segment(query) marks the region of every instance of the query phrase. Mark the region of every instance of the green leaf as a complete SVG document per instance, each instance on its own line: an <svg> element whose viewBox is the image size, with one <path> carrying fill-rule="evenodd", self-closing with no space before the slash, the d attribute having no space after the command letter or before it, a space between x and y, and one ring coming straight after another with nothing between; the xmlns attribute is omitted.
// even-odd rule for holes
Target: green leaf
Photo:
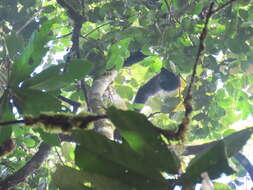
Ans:
<svg viewBox="0 0 253 190"><path fill-rule="evenodd" d="M46 13L53 13L51 12L55 11L55 7L52 5L47 5L49 6L44 6L43 8L43 12Z"/></svg>
<svg viewBox="0 0 253 190"><path fill-rule="evenodd" d="M31 148L35 146L36 144L36 143L33 139L29 138L24 138L23 142L26 146Z"/></svg>
<svg viewBox="0 0 253 190"><path fill-rule="evenodd" d="M232 134L226 137L222 140L217 141L215 142L208 148L191 160L185 174L183 175L183 179L189 183L194 183L200 180L200 176L202 172L207 172L210 178L213 179L217 178L222 174L220 173L232 174L233 170L229 167L227 159L232 156L240 150L242 149L242 148L246 143L249 138L250 138L253 131L253 128L248 128Z"/></svg>
<svg viewBox="0 0 253 190"><path fill-rule="evenodd" d="M54 174L53 175L53 183L62 190L66 190L70 189L79 190L79 189L83 190L87 189L106 190L128 190L132 188L127 184L124 184L117 180L98 174L94 174L90 172L76 170L76 169L65 166L58 166Z"/></svg>
<svg viewBox="0 0 253 190"><path fill-rule="evenodd" d="M236 130L228 128L229 129L227 129L223 132L222 136L227 136L232 134L236 132Z"/></svg>
<svg viewBox="0 0 253 190"><path fill-rule="evenodd" d="M14 103L15 105L18 109L19 113L23 114L27 114L38 115L42 112L55 111L61 111L61 103L57 98L53 96L48 93L39 91L37 90L33 90L25 88L16 88L12 90L16 93L16 97L14 97Z"/></svg>
<svg viewBox="0 0 253 190"><path fill-rule="evenodd" d="M122 85L123 86L118 86L116 89L117 93L123 98L125 98L129 100L131 100L134 95L133 90L131 87Z"/></svg>
<svg viewBox="0 0 253 190"><path fill-rule="evenodd" d="M194 14L199 15L204 7L204 2L202 1L198 3L197 4L194 9L193 12Z"/></svg>
<svg viewBox="0 0 253 190"><path fill-rule="evenodd" d="M10 102L10 100L7 93L4 93L0 100L0 120L3 121L13 120L15 118L12 111L12 106ZM4 127L0 127L0 144L6 140L9 139L12 133L12 129L11 126L8 126Z"/></svg>
<svg viewBox="0 0 253 190"><path fill-rule="evenodd" d="M185 3L185 1L181 0L176 0L172 1L173 5L175 8L180 10L180 8L182 8Z"/></svg>
<svg viewBox="0 0 253 190"><path fill-rule="evenodd" d="M130 53L128 49L129 44L133 39L129 37L126 38L121 40L111 46L109 50L110 53L109 56L107 63L107 69L110 69L114 67L115 66L118 71L121 67L122 68L124 61L125 58L129 57Z"/></svg>
<svg viewBox="0 0 253 190"><path fill-rule="evenodd" d="M171 42L175 40L176 40L176 36L178 33L176 32L178 32L176 27L168 27L164 30L166 31L163 33L163 39L166 41Z"/></svg>
<svg viewBox="0 0 253 190"><path fill-rule="evenodd" d="M122 136L128 143L131 148L140 154L144 157L149 158L150 165L154 165L158 168L169 173L177 173L180 166L179 160L178 159L174 152L169 150L167 146L163 141L160 135L152 124L147 119L144 115L138 113L133 111L126 111L118 110L114 107L110 107L107 112L109 118L113 123L119 130Z"/></svg>
<svg viewBox="0 0 253 190"><path fill-rule="evenodd" d="M126 142L123 142L122 144L109 140L105 137L100 135L95 132L91 131L78 131L73 134L77 142L81 144L77 147L75 153L75 162L83 171L106 176L126 185L128 185L132 188L143 189L153 189L156 187L166 187L166 181L161 175L159 171L155 164L149 164L147 157L144 157L132 150Z"/></svg>
<svg viewBox="0 0 253 190"><path fill-rule="evenodd" d="M238 39L229 39L231 40L227 40L226 43L227 47L229 47L229 48L232 52L236 54L245 53L248 51L249 51L249 47L245 42L244 40Z"/></svg>
<svg viewBox="0 0 253 190"><path fill-rule="evenodd" d="M236 153L242 149L242 148L246 143L251 136L253 132L253 128L251 127L232 134L224 138L223 141L224 141L226 146L227 152L228 157L230 157L234 155Z"/></svg>
<svg viewBox="0 0 253 190"><path fill-rule="evenodd" d="M42 59L46 53L49 48L45 47L48 41L52 39L50 35L50 30L52 25L54 24L55 20L51 20L42 24L42 25L38 32L33 33L33 34L28 44L22 53L17 59L14 63L13 66L11 74L10 81L11 85L16 86L18 85L18 83L29 77L32 71L41 63Z"/></svg>
<svg viewBox="0 0 253 190"><path fill-rule="evenodd" d="M24 39L19 35L14 34L16 33L11 33L11 35L6 38L6 43L8 51L9 56L12 56L10 57L15 58L15 56L16 56L18 52L20 52L24 45Z"/></svg>
<svg viewBox="0 0 253 190"><path fill-rule="evenodd" d="M24 135L26 133L26 129L22 127L19 125L15 126L12 127L14 134L15 137L19 137Z"/></svg>
<svg viewBox="0 0 253 190"><path fill-rule="evenodd" d="M200 175L201 177L201 173L206 172L207 172L210 178L213 179L220 177L221 173L225 173L229 175L233 173L234 172L230 167L227 159L228 157L225 144L223 141L218 141L198 155L193 159L191 161L188 166L186 170L186 173L182 176L183 180L189 184L193 184L201 180Z"/></svg>
<svg viewBox="0 0 253 190"><path fill-rule="evenodd" d="M151 56L153 57L153 61L155 61L151 64L150 65L149 71L152 72L160 72L161 68L162 68L163 64L159 57L155 56ZM152 61L152 58L151 59Z"/></svg>
<svg viewBox="0 0 253 190"><path fill-rule="evenodd" d="M79 80L83 78L90 72L92 68L92 64L87 62L83 60L76 59L67 65L65 64L61 64L54 66L49 67L33 77L26 80L24 82L22 86L25 88L27 88L39 90L44 90L48 91L59 90L59 89L64 87L75 80ZM63 71L64 69L65 67L65 71Z"/></svg>
<svg viewBox="0 0 253 190"><path fill-rule="evenodd" d="M74 155L75 145L72 143L67 142L63 142L61 146L62 153L64 157L66 160L67 161L73 161L74 159Z"/></svg>
<svg viewBox="0 0 253 190"><path fill-rule="evenodd" d="M91 190L94 188L90 188L86 186L85 187L85 183L90 183L90 180L86 180L92 177L89 176L91 175L85 175L85 173L69 167L65 166L58 166L56 170L52 176L52 183L57 186L60 190L67 190L71 189L76 190ZM95 184L96 186L96 183Z"/></svg>
<svg viewBox="0 0 253 190"><path fill-rule="evenodd" d="M181 37L177 39L178 43L179 41L183 46L188 47L193 45L192 42L187 34L184 33Z"/></svg>
<svg viewBox="0 0 253 190"><path fill-rule="evenodd" d="M220 183L214 182L213 186L214 184L214 189L217 190L232 190L228 185Z"/></svg>
<svg viewBox="0 0 253 190"><path fill-rule="evenodd" d="M45 132L41 129L36 129L36 132L37 130L40 134L40 136L44 142L51 146L60 146L61 143L59 138L57 134L53 134L46 132Z"/></svg>

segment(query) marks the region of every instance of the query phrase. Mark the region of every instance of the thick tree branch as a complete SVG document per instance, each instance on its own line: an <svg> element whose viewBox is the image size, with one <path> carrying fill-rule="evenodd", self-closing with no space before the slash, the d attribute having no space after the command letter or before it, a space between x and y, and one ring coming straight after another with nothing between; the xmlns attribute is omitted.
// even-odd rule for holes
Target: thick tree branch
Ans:
<svg viewBox="0 0 253 190"><path fill-rule="evenodd" d="M78 59L79 57L80 59L80 52L79 43L79 39L80 35L83 22L82 20L76 20L78 21L74 21L74 26L71 40L72 42L72 46L70 52L75 52Z"/></svg>
<svg viewBox="0 0 253 190"><path fill-rule="evenodd" d="M84 17L77 12L67 3L63 0L57 0L57 3L63 7L64 8L65 8L69 15L71 19L73 19L74 21L81 20L79 21L84 21L85 19L85 17Z"/></svg>
<svg viewBox="0 0 253 190"><path fill-rule="evenodd" d="M84 95L86 101L87 107L89 112L91 112L88 99L87 90L88 89L84 80L85 79L82 79L80 85Z"/></svg>
<svg viewBox="0 0 253 190"><path fill-rule="evenodd" d="M73 21L74 22L72 36L71 41L72 39L72 46L70 52L75 52L78 59L79 58L80 58L79 41L79 39L81 31L82 25L87 19L83 16L78 13L80 12L75 11L70 5L63 0L57 0L57 3L61 5L64 9L65 8L69 16Z"/></svg>
<svg viewBox="0 0 253 190"><path fill-rule="evenodd" d="M103 102L102 97L105 91L108 87L114 80L118 73L115 69L105 74L94 79L92 86L88 91L87 93L89 109L93 112L91 113L100 114L104 114L104 106ZM110 124L104 120L100 120L95 122L95 130L104 135L110 139L113 139L113 129L114 128L110 127Z"/></svg>
<svg viewBox="0 0 253 190"><path fill-rule="evenodd" d="M0 190L5 190L15 186L16 185L22 182L26 179L26 177L30 175L41 166L48 156L50 152L51 148L50 146L42 142L37 153L33 156L31 160L27 162L25 166L24 166L13 174L13 175L7 177L7 178L0 182Z"/></svg>

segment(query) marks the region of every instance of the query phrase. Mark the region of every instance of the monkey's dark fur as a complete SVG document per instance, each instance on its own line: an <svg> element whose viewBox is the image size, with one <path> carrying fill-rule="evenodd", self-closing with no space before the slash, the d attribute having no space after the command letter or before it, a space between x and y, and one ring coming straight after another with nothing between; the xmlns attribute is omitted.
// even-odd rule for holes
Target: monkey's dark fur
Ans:
<svg viewBox="0 0 253 190"><path fill-rule="evenodd" d="M148 99L150 97L154 96L154 95L162 90L168 92L172 91L176 89L180 86L180 82L179 77L174 74L166 69L164 68L162 68L161 72L149 80L146 84L139 88L139 89L135 98L134 103L139 104L144 104Z"/></svg>

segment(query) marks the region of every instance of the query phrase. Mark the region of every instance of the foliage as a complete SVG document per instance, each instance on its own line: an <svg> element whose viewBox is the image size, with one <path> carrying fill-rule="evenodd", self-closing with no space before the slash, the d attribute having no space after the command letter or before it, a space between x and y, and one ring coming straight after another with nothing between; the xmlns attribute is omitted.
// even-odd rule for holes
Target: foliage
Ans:
<svg viewBox="0 0 253 190"><path fill-rule="evenodd" d="M184 145L216 141L185 165L180 150L174 150L178 143L163 137L157 129L177 129L177 125L181 123L185 113L183 105L200 42L199 37L203 29L210 2L206 0L189 1L175 0L149 0L145 1L135 0L120 1L116 0L100 1L80 0L68 1L60 0L54 1L14 0L0 2L0 92L0 121L19 119L28 115L32 118L39 118L43 112L71 112L75 104L82 105L79 111L90 111L86 90L90 90L98 77L105 76L115 68L118 72L117 78L101 98L107 110L107 117L120 132L122 137L122 142L112 141L93 131L77 130L72 135L76 144L75 149L69 142L69 148L64 147L58 134L49 133L42 130L16 124L0 127L0 145L10 139L15 139L17 146L16 150L0 160L7 165L1 166L1 178L11 175L14 170L21 169L37 150L42 141L55 148L51 155L56 156L68 166L56 166L58 160L54 159L54 167L45 161L42 169L38 170L37 178L29 177L27 183L16 188L30 189L40 185L49 186L53 189L164 189L173 188L175 184L188 188L201 181L201 173L206 171L212 180L218 178L221 173L231 174L235 172L229 164L229 158L241 150L251 136L252 128L245 128L234 124L250 118L253 113L252 105L253 81L252 75L253 19L253 4L251 0L239 1L216 1L215 10L228 2L227 6L212 16L209 22L204 51L201 55L192 89L192 105L193 109L191 121ZM142 114L131 111L139 106L131 104L138 89L160 71L162 67L181 75L182 80L179 92L170 97L160 94L148 101ZM78 44L80 55L75 56L74 40L76 15L83 19ZM143 52L146 58L129 68L124 65L126 59L137 51ZM119 95L129 110L123 111L109 105L115 102L110 98L110 93ZM225 184L216 183L214 188L229 189ZM65 101L61 97L71 100L72 104ZM63 156L58 152L61 148ZM74 120L79 115L73 115ZM57 170L52 172L50 167Z"/></svg>

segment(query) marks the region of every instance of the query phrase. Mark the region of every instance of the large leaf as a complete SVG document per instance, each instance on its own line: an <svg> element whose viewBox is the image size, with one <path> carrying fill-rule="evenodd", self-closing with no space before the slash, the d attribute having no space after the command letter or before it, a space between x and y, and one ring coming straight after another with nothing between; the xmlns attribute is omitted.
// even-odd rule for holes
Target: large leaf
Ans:
<svg viewBox="0 0 253 190"><path fill-rule="evenodd" d="M47 42L53 38L50 35L50 31L51 27L55 22L55 20L51 20L46 22L41 26L41 27L38 32L33 33L33 34L29 42L24 50L14 63L11 74L10 81L11 85L15 86L20 82L29 77L32 71L41 63L42 59L46 53L49 48L47 47L46 46Z"/></svg>
<svg viewBox="0 0 253 190"><path fill-rule="evenodd" d="M183 176L184 183L193 184L199 181L200 181L200 177L202 172L207 172L210 178L213 179L220 177L221 173L225 173L229 175L233 173L234 172L230 167L228 163L228 158L227 154L226 147L223 141L218 141L218 142L200 154L198 155L190 162L185 174Z"/></svg>
<svg viewBox="0 0 253 190"><path fill-rule="evenodd" d="M87 62L83 60L73 60L70 64L66 65L67 64L61 64L54 66L52 66L47 69L46 69L33 77L26 80L24 82L23 86L27 88L35 89L40 90L44 90L48 91L57 90L67 85L72 82L76 79L79 80L83 78L91 71L92 65L92 64Z"/></svg>
<svg viewBox="0 0 253 190"><path fill-rule="evenodd" d="M61 142L59 138L58 134L55 134L43 131L42 129L36 129L35 131L39 132L40 134L41 139L47 144L51 146L60 146Z"/></svg>
<svg viewBox="0 0 253 190"><path fill-rule="evenodd" d="M226 137L222 140L220 140L215 143L210 147L194 158L190 163L183 177L184 179L185 180L192 183L196 182L200 180L200 176L202 172L207 172L210 178L213 179L220 177L221 173L224 173L229 174L233 173L233 170L229 167L227 159L232 156L240 150L245 144L249 138L250 138L253 131L253 128L249 128L232 134Z"/></svg>
<svg viewBox="0 0 253 190"><path fill-rule="evenodd" d="M90 175L84 175L86 174L75 169L65 166L58 166L57 169L52 176L53 179L52 182L53 183L61 190L67 190L71 189L76 190L91 190L94 188L90 188L84 185L86 183L87 183L91 182L85 179L90 177L88 176Z"/></svg>
<svg viewBox="0 0 253 190"><path fill-rule="evenodd" d="M160 135L152 124L147 119L144 115L133 111L125 111L119 110L113 107L110 107L107 112L109 118L118 129L119 129L122 136L128 143L131 148L144 157L148 158L147 160L149 164L155 166L161 170L171 173L176 174L180 167L180 163L177 157L173 151L169 150L167 146L162 139Z"/></svg>
<svg viewBox="0 0 253 190"><path fill-rule="evenodd" d="M61 111L61 103L57 98L53 96L48 93L39 91L40 90L33 90L25 88L16 88L12 90L15 92L14 102L15 106L18 108L19 113L24 114L28 114L37 115L41 113L42 112L57 111Z"/></svg>
<svg viewBox="0 0 253 190"><path fill-rule="evenodd" d="M9 101L8 94L6 93L4 93L0 100L0 120L3 121L13 120L14 118L14 116L12 110L12 105L10 103L10 99ZM2 127L4 126L0 127L0 144L5 141L5 140L10 138L12 131L12 130L11 126Z"/></svg>
<svg viewBox="0 0 253 190"><path fill-rule="evenodd" d="M227 152L228 157L230 157L232 156L242 149L242 148L246 143L251 136L253 132L253 128L251 127L232 134L224 138L223 140L225 144Z"/></svg>
<svg viewBox="0 0 253 190"><path fill-rule="evenodd" d="M129 57L130 53L128 49L129 44L132 39L133 38L125 38L114 44L110 47L110 54L107 63L107 69L110 69L114 67L115 65L116 69L118 69L122 68L124 61L125 58Z"/></svg>
<svg viewBox="0 0 253 190"><path fill-rule="evenodd" d="M20 52L24 45L24 40L21 35L18 35L14 33L10 33L12 34L10 35L6 38L6 44L8 51L9 54L12 58L16 56L18 52Z"/></svg>
<svg viewBox="0 0 253 190"><path fill-rule="evenodd" d="M83 171L79 171L73 168L72 168L65 166L58 166L57 169L53 175L53 183L61 190L67 190L71 189L76 190L84 190L88 189L93 190L91 189L102 190L128 190L132 188L127 184L123 184L118 181L108 177L101 175ZM88 187L89 183L91 187Z"/></svg>
<svg viewBox="0 0 253 190"><path fill-rule="evenodd" d="M112 178L120 183L126 184L134 188L139 187L136 189L153 189L156 187L166 187L166 183L165 179L161 176L159 168L154 168L157 166L154 164L149 164L148 157L144 157L132 150L126 142L124 142L121 144L111 141L104 137L92 131L87 132L83 131L81 132L79 131L73 134L76 140L81 145L76 148L75 155L75 159L76 163L83 171L106 176L107 177Z"/></svg>

